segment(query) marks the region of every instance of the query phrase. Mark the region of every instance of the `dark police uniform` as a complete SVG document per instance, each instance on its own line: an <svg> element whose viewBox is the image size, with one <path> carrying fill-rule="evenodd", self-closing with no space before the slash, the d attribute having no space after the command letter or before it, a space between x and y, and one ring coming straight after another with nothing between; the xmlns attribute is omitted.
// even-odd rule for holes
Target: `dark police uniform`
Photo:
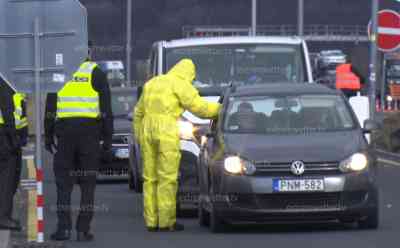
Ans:
<svg viewBox="0 0 400 248"><path fill-rule="evenodd" d="M10 218L11 217L13 206L13 199L18 183L16 182L17 172L18 151L20 150L20 143L18 139L14 114L15 109L14 106L13 97L14 93L4 80L0 76L0 181L1 185L0 190L0 228L13 229L19 229L20 227L18 223Z"/></svg>
<svg viewBox="0 0 400 248"><path fill-rule="evenodd" d="M71 195L74 183L78 183L81 189L81 201L80 210L76 225L77 233L88 233L90 229L90 224L93 217L94 199L96 183L96 177L99 165L101 148L99 141L103 141L103 150L110 150L113 130L110 89L105 75L94 62L86 61L80 67L71 81L66 84L57 94L48 94L47 99L45 121L46 149L52 151L54 146L57 150L54 159L54 173L56 178L57 192L57 210L58 220L57 231L52 238L58 240L69 239L68 235L57 235L57 233L72 230L71 209ZM58 139L55 147L54 137Z"/></svg>

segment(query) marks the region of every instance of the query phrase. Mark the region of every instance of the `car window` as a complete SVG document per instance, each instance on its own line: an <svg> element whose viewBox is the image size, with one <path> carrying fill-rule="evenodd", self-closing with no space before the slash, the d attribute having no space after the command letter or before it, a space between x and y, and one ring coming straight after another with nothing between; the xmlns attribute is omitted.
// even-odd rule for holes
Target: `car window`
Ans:
<svg viewBox="0 0 400 248"><path fill-rule="evenodd" d="M224 125L224 130L228 132L261 133L283 133L328 131L351 129L355 127L354 120L347 106L341 97L333 95L300 95L302 96L268 97L231 97L229 102Z"/></svg>
<svg viewBox="0 0 400 248"><path fill-rule="evenodd" d="M135 96L130 92L112 92L112 96L111 100L112 106L113 115L116 117L123 117L128 116L132 109L135 101Z"/></svg>

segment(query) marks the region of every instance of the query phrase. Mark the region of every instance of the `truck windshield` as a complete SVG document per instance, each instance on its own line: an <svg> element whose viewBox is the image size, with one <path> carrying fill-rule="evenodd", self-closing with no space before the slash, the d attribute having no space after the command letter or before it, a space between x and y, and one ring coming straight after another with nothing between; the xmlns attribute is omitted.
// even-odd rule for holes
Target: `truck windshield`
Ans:
<svg viewBox="0 0 400 248"><path fill-rule="evenodd" d="M198 87L226 86L232 83L240 85L282 82L302 82L306 80L304 57L302 53L301 45L254 44L246 44L240 45L236 44L234 45L216 45L174 48L168 49L166 53L166 69L168 70L180 60L184 58L188 58L192 59L196 66L197 73L194 85Z"/></svg>
<svg viewBox="0 0 400 248"><path fill-rule="evenodd" d="M335 131L353 129L355 126L354 121L350 112L342 97L331 95L299 95L301 96L277 97L232 97L229 102L228 108L226 112L224 128L225 132L240 133L268 133L279 134L313 132L320 132Z"/></svg>

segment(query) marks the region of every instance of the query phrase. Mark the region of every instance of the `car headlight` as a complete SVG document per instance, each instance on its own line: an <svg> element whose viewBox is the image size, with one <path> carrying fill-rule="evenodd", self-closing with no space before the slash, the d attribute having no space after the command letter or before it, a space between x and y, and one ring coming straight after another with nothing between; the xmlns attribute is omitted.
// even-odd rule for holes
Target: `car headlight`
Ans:
<svg viewBox="0 0 400 248"><path fill-rule="evenodd" d="M188 140L193 138L194 129L194 125L191 122L183 120L179 120L178 122L180 138L183 139L188 139Z"/></svg>
<svg viewBox="0 0 400 248"><path fill-rule="evenodd" d="M242 174L251 175L255 173L256 169L256 168L253 163L252 163L248 161L244 160L237 156L230 156L225 159L224 164L224 168L228 173L235 174Z"/></svg>
<svg viewBox="0 0 400 248"><path fill-rule="evenodd" d="M341 171L345 172L354 171L361 171L367 168L368 164L368 159L366 155L362 153L356 153L341 162L339 167Z"/></svg>

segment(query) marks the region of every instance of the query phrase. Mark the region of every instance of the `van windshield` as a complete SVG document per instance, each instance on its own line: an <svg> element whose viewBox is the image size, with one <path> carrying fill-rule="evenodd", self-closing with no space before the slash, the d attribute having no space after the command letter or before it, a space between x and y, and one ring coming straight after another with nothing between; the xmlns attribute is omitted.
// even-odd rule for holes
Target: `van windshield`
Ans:
<svg viewBox="0 0 400 248"><path fill-rule="evenodd" d="M302 95L298 96L272 97L232 97L229 101L228 108L225 117L224 129L226 132L247 133L292 133L315 132L336 131L353 129L356 126L354 120L349 110L342 97L333 95Z"/></svg>
<svg viewBox="0 0 400 248"><path fill-rule="evenodd" d="M174 48L167 49L166 56L166 66L167 71L180 60L184 58L188 58L192 59L196 66L197 74L194 85L198 87L223 86L227 86L232 83L241 85L282 82L301 82L306 81L306 76L304 58L302 52L301 45L254 44L248 44L240 45L236 44L234 45L216 45Z"/></svg>

